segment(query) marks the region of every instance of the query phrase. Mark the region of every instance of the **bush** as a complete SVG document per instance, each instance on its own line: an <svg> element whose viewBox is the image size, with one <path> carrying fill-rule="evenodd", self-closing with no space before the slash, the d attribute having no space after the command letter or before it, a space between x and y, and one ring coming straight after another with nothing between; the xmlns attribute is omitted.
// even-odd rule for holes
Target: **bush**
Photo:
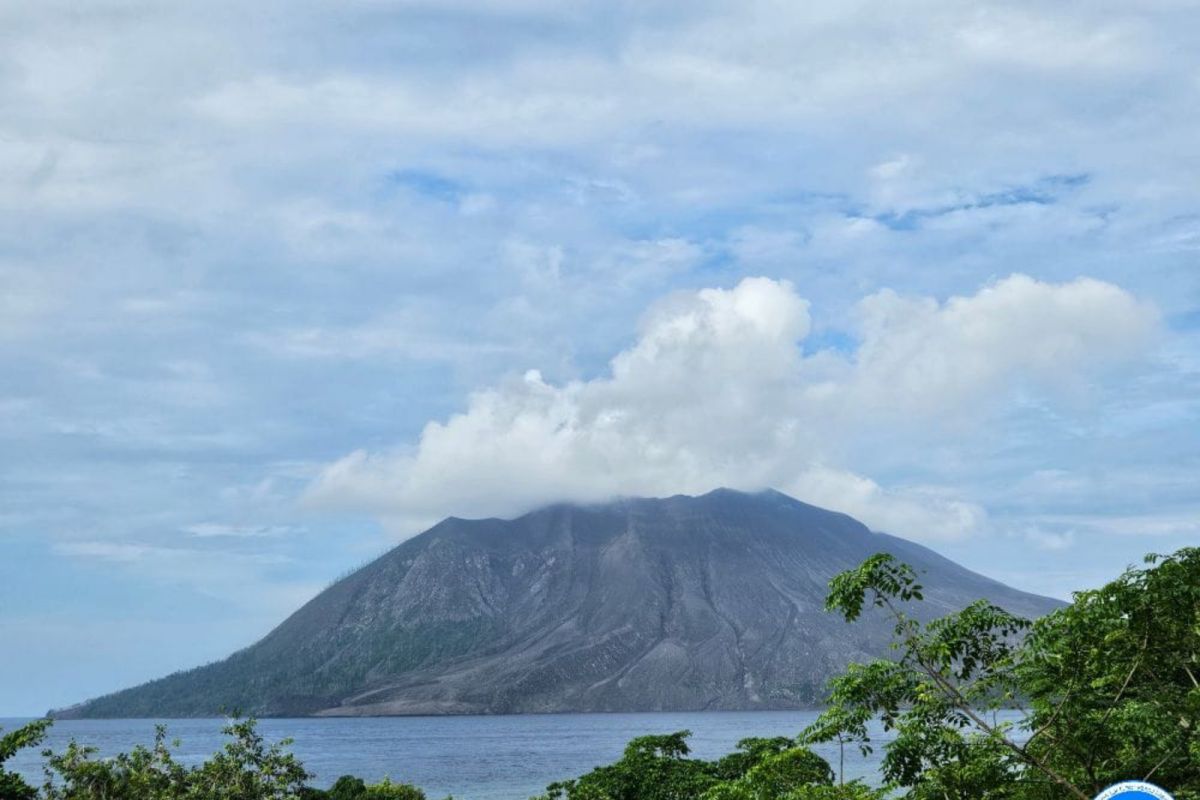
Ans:
<svg viewBox="0 0 1200 800"><path fill-rule="evenodd" d="M286 751L290 739L268 746L257 732L254 720L234 721L223 730L231 739L220 752L198 767L186 767L175 761L167 744L165 727L157 727L153 747L137 746L132 751L104 760L97 760L95 748L81 746L72 740L62 754L47 753L46 780L42 796L47 800L280 800L305 796L305 782L310 776L293 754Z"/></svg>
<svg viewBox="0 0 1200 800"><path fill-rule="evenodd" d="M364 796L365 800L425 800L425 795L422 790L409 784L401 783L394 783L386 778L382 782L367 787Z"/></svg>
<svg viewBox="0 0 1200 800"><path fill-rule="evenodd" d="M577 779L551 784L542 800L708 800L784 800L793 791L811 785L832 783L833 771L822 758L784 737L746 739L739 742L737 751L713 762L687 758L690 752L687 742L689 730L674 733L639 737L628 743L620 760L611 765L599 767Z"/></svg>
<svg viewBox="0 0 1200 800"><path fill-rule="evenodd" d="M360 800L366 792L366 783L360 778L348 775L343 775L337 779L333 785L324 795L331 800Z"/></svg>
<svg viewBox="0 0 1200 800"><path fill-rule="evenodd" d="M409 784L393 782L386 777L382 782L369 786L360 778L343 774L329 790L308 789L305 798L313 800L426 800L423 790Z"/></svg>

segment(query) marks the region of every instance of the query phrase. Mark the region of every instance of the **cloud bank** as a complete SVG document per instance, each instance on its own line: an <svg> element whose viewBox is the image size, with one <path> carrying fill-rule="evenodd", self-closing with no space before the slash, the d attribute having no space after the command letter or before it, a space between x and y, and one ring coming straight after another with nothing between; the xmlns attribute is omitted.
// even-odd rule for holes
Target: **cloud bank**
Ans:
<svg viewBox="0 0 1200 800"><path fill-rule="evenodd" d="M31 714L185 667L244 646L297 600L297 593L353 566L390 541L373 514L313 514L294 499L306 489L324 504L382 515L399 534L442 514L506 513L542 499L496 483L492 462L537 471L543 489L563 496L596 492L702 490L707 482L770 482L883 527L940 539L938 550L964 564L1023 588L1061 595L1100 583L1151 548L1162 552L1196 541L1200 506L1200 9L1175 2L1051 4L1030 0L876 3L546 1L0 3L0 638L28 659L0 665L0 712ZM653 387L616 375L610 362L620 352L648 354L636 332L640 313L674 291L646 317L643 332L703 287L732 287L751 274L789 281L808 300L808 332L781 347L789 358L746 344L722 366L715 342L696 363L726 378ZM1055 353L1014 286L997 293L987 330L960 330L982 287L1018 269L1049 286L1066 286L1079 274L1121 287L1161 309L1163 338L1144 367L1116 335L1111 348L1084 346L1080 366ZM331 480L312 481L355 446L366 451L339 489ZM524 420L532 453L494 453ZM62 653L91 652L87 676L64 676ZM646 371L688 370L666 349ZM1086 292L1033 292L1048 305ZM543 388L510 376L535 366ZM1030 564L1031 544L1061 542ZM1079 326L1108 326L1102 313L1073 320ZM777 391L753 365L773 366Z"/></svg>
<svg viewBox="0 0 1200 800"><path fill-rule="evenodd" d="M858 472L857 452L883 436L919 462L921 442L974 427L1021 396L1068 399L1073 390L1142 355L1158 326L1157 311L1114 284L1085 278L1055 285L1017 274L944 302L885 290L865 297L857 304L857 341L844 347L810 347L810 305L789 281L747 277L731 289L711 288L669 296L646 313L635 342L610 360L608 375L554 385L534 369L472 395L464 412L426 425L414 445L383 452L356 450L326 467L306 495L313 505L366 510L402 521L453 514L463 516L511 515L548 501L594 501L618 495L660 495L703 492L720 485L749 490L775 486L808 501L851 513L877 528L924 540L955 539L978 529L986 514L977 504L936 486L886 488Z"/></svg>

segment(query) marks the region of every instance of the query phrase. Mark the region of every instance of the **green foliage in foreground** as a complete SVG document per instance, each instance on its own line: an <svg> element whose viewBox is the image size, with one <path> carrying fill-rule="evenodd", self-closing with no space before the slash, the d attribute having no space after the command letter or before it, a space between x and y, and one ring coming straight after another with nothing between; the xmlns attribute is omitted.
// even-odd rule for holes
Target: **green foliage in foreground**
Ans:
<svg viewBox="0 0 1200 800"><path fill-rule="evenodd" d="M412 786L387 780L368 786L362 780L343 775L328 792L305 785L312 776L288 749L291 739L267 745L252 720L233 720L223 731L230 739L221 751L199 766L184 766L173 758L164 727L158 725L153 746L137 746L130 752L103 759L96 758L96 750L71 741L61 754L45 750L45 780L39 792L16 775L3 770L3 765L18 749L40 743L49 724L48 719L31 723L0 738L0 800L217 800L425 800L424 792Z"/></svg>
<svg viewBox="0 0 1200 800"><path fill-rule="evenodd" d="M0 800L32 800L36 795L36 791L31 787L18 775L8 772L4 768L4 763L19 750L36 745L44 738L46 729L50 726L50 720L38 720L0 737Z"/></svg>
<svg viewBox="0 0 1200 800"><path fill-rule="evenodd" d="M735 752L713 762L689 758L688 730L670 734L645 736L634 739L626 747L622 758L613 764L597 768L580 778L552 784L538 800L770 800L881 800L883 795L858 783L835 787L833 771L825 760L787 738L751 738L740 741Z"/></svg>
<svg viewBox="0 0 1200 800"><path fill-rule="evenodd" d="M826 606L853 621L872 606L892 616L898 658L853 666L833 681L829 709L802 735L802 741L851 741L869 751L868 722L879 717L895 738L884 746L883 778L909 800L1033 800L1088 799L1113 782L1130 779L1153 780L1182 800L1200 799L1200 548L1186 548L1170 556L1149 556L1144 569L1131 569L1101 589L1075 593L1073 603L1031 624L983 601L923 626L904 611L905 604L922 598L913 570L882 554L833 579ZM1023 725L996 723L990 711L1005 707L1029 709Z"/></svg>
<svg viewBox="0 0 1200 800"><path fill-rule="evenodd" d="M1108 784L1125 779L1153 780L1182 800L1200 800L1200 548L1187 548L1169 556L1148 556L1146 568L1131 569L1101 589L1076 593L1072 604L1032 623L983 601L924 625L905 612L908 604L921 601L921 588L911 568L881 554L832 580L826 606L853 622L865 613L886 613L894 622L896 657L852 667L832 681L829 708L796 741L781 737L743 739L735 752L713 762L690 758L686 731L633 739L617 762L550 786L540 800L1088 800ZM63 753L46 752L46 780L39 791L3 767L14 752L41 742L49 721L40 721L0 736L0 800L426 800L419 788L388 781L373 785L345 775L326 791L306 786L311 775L287 749L289 740L267 746L250 721L234 721L225 730L231 741L207 762L193 768L176 763L160 727L153 745L100 761L93 750L72 742ZM829 765L806 746L818 742L855 743L867 753L873 745L868 728L878 718L889 733L882 762L883 788L837 783ZM1023 724L998 723L992 712L1002 708L1027 709Z"/></svg>

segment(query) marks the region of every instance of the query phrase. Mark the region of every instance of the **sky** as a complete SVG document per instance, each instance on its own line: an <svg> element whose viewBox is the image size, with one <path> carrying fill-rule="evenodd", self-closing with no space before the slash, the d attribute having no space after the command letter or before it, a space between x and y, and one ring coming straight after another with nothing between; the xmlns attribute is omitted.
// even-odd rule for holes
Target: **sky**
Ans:
<svg viewBox="0 0 1200 800"><path fill-rule="evenodd" d="M1102 583L1149 552L1167 552L1200 540L1200 8L1185 2L712 2L492 0L231 3L0 2L0 716L35 714L221 657L252 642L332 581L445 516L512 516L547 502L772 487L930 546L967 566L1023 589L1061 597Z"/></svg>

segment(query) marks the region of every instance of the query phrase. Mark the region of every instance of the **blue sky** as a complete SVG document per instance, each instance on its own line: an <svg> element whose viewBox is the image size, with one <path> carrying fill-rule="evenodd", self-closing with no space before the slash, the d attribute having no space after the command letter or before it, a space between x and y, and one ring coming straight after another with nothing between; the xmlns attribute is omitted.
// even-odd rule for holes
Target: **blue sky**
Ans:
<svg viewBox="0 0 1200 800"><path fill-rule="evenodd" d="M388 2L80 4L53 1L0 7L0 580L0 715L34 713L222 656L254 640L334 578L444 515L511 514L550 500L771 485L921 542L1018 587L1059 596L1101 582L1145 553L1194 544L1200 534L1200 55L1198 11L1178 3L838 3Z"/></svg>

